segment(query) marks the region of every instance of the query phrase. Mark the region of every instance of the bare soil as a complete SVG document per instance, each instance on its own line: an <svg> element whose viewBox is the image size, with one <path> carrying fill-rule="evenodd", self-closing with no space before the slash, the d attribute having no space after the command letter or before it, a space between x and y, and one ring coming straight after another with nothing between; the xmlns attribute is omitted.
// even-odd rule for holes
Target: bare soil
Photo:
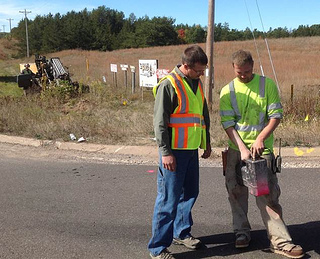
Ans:
<svg viewBox="0 0 320 259"><path fill-rule="evenodd" d="M24 158L48 161L49 160L61 160L70 161L102 163L115 164L140 165L152 165L156 166L158 162L158 159L156 155L144 156L139 155L139 151L135 150L134 154L108 153L76 150L64 150L56 148L54 145L47 145L38 147L16 144L0 143L0 155L3 157L20 158ZM320 168L320 157L283 157L283 168ZM200 159L200 167L222 167L221 158L219 154L220 150L213 150L212 156L208 159Z"/></svg>

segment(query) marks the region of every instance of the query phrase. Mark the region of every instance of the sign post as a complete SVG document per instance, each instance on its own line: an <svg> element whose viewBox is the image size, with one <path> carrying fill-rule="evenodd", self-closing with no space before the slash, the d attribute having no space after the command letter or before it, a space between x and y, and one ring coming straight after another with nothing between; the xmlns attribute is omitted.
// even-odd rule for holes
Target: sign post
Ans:
<svg viewBox="0 0 320 259"><path fill-rule="evenodd" d="M124 84L127 89L127 75L128 65L124 64L120 64L121 70L125 71L124 72Z"/></svg>
<svg viewBox="0 0 320 259"><path fill-rule="evenodd" d="M117 64L110 64L111 71L113 75L113 86L114 84L117 88Z"/></svg>
<svg viewBox="0 0 320 259"><path fill-rule="evenodd" d="M132 77L131 76L132 80L132 93L136 92L135 91L135 67L134 66L130 66L131 73Z"/></svg>

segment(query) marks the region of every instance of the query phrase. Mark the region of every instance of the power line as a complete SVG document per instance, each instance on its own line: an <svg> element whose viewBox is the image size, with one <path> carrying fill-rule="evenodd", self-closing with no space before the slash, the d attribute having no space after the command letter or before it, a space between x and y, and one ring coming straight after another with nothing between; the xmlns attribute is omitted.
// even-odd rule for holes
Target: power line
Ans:
<svg viewBox="0 0 320 259"><path fill-rule="evenodd" d="M19 13L24 13L25 17L26 34L27 50L27 57L29 57L29 48L28 33L27 18L27 14L31 13L31 11L27 11L25 8L24 11L19 11Z"/></svg>
<svg viewBox="0 0 320 259"><path fill-rule="evenodd" d="M258 59L262 76L266 76L264 74L262 63L261 61L259 52L257 44L256 39L253 28L249 12L248 7L246 1L247 0L244 0L246 8L249 21L251 29L251 32L253 37L256 50L258 57Z"/></svg>
<svg viewBox="0 0 320 259"><path fill-rule="evenodd" d="M256 0L256 4L262 27L263 31L263 35L266 46L268 53L270 61L276 83L279 93L281 93L274 66L270 50L267 39L266 34L263 23L261 14L257 0ZM245 0L244 0L246 7L249 20L251 26L251 30L253 37L257 53L259 60L261 72L264 77L264 74L262 64L260 58L259 51L256 42L256 38L255 38L253 29L251 21L250 16L247 5Z"/></svg>
<svg viewBox="0 0 320 259"><path fill-rule="evenodd" d="M269 59L271 64L272 69L275 79L279 93L281 93L280 88L277 77L273 62L271 55L271 54L265 31L264 26L261 15L259 6L257 0L256 0L256 4L258 11L261 23L263 30L264 38L267 50L269 55Z"/></svg>

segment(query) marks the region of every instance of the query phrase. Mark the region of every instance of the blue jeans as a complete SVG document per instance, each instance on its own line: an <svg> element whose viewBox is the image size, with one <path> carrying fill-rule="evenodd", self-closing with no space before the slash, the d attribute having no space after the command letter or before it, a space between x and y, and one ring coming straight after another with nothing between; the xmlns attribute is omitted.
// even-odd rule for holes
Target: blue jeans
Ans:
<svg viewBox="0 0 320 259"><path fill-rule="evenodd" d="M173 237L183 239L190 236L191 228L193 224L191 210L199 193L199 163L198 150L173 150L173 155L175 156L177 165L175 173L164 168L162 164L162 157L160 153L160 160L157 178L157 197L155 202L154 213L152 223L152 237L149 242L148 247L149 251L155 256L159 255L164 249L170 246L173 240Z"/></svg>

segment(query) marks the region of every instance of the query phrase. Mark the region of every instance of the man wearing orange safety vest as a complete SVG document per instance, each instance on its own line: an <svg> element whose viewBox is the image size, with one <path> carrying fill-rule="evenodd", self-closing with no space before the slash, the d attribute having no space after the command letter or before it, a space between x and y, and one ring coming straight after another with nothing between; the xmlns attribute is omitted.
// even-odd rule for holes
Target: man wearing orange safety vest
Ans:
<svg viewBox="0 0 320 259"><path fill-rule="evenodd" d="M299 245L295 245L282 218L282 208L279 203L280 189L274 166L275 160L273 152L273 133L279 124L282 117L283 111L277 87L275 83L269 78L252 73L254 62L249 51L239 50L232 55L232 63L236 78L223 88L220 93L220 109L221 123L229 138L229 148L227 156L227 161L225 173L225 180L232 212L233 222L233 228L236 236L235 243L235 248L243 248L248 247L251 239L250 232L251 228L247 217L248 209L248 188L239 181L237 175L240 171L241 162L251 158L254 160L260 156L266 159L268 168L267 173L269 194L263 195L256 197L256 203L259 209L270 240L270 248L272 252L286 256L290 258L302 258L304 254L303 250Z"/></svg>
<svg viewBox="0 0 320 259"><path fill-rule="evenodd" d="M160 81L158 85L154 87L155 102L154 111L154 129L159 151L159 167L157 177L158 194L155 203L152 225L152 237L149 242L148 247L151 258L165 258L170 259L174 258L167 249L172 243L183 245L191 249L198 249L201 245L200 240L195 238L191 235L191 227L193 223L191 211L199 192L199 162L198 147L204 149L203 158L208 158L211 153L210 137L209 132L210 123L209 114L200 77L204 74L208 60L203 50L198 45L193 45L184 50L182 57L182 64L174 68L172 72Z"/></svg>

